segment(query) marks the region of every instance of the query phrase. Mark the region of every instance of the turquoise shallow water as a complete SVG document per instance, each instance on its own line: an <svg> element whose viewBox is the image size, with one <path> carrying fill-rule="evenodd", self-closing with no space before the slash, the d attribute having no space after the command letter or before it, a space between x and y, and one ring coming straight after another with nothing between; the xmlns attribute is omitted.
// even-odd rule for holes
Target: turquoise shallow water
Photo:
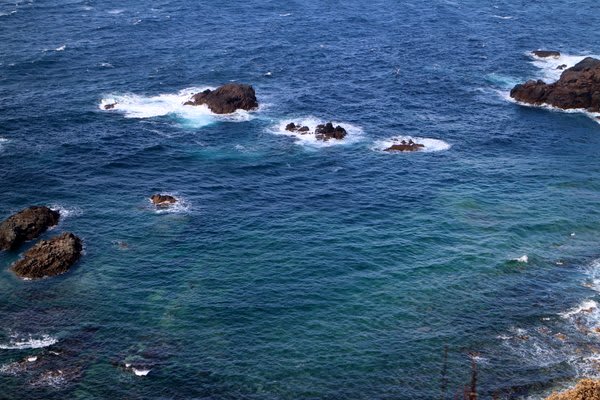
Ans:
<svg viewBox="0 0 600 400"><path fill-rule="evenodd" d="M588 331L600 323L595 305L600 213L600 125L588 116L521 107L505 100L505 93L518 81L552 75L552 66L529 58L528 51L551 47L573 57L599 53L598 6L594 2L433 2L427 6L411 2L235 2L224 5L168 1L111 6L89 1L29 2L0 5L0 218L34 203L62 209L62 223L43 237L70 230L83 238L86 253L71 273L37 282L19 281L8 269L20 252L0 253L0 398L439 399L444 346L448 345L448 399L469 382L470 354L478 353L480 393L486 398L499 391L506 397L534 396L581 375L592 375L598 337ZM200 111L189 112L178 105L193 88L214 87L231 80L253 83L262 106L258 112L222 118ZM336 121L350 127L347 142L324 147L281 134L280 125L291 120ZM434 139L429 153L386 154L381 146L398 135ZM183 199L182 207L158 214L147 201L154 192L169 192ZM65 379L39 380L45 370L65 370ZM10 364L32 355L40 358L21 371ZM126 362L151 370L145 377L124 369ZM111 112L101 110L100 104L117 98L122 106ZM528 263L513 261L527 254Z"/></svg>

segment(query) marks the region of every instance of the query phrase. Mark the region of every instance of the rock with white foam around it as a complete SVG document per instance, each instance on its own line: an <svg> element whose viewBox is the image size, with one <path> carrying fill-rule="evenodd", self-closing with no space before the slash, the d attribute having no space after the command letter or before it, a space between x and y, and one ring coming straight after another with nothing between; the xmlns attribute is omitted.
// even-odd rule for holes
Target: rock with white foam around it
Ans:
<svg viewBox="0 0 600 400"><path fill-rule="evenodd" d="M258 107L258 103L254 88L250 85L234 83L228 83L214 90L208 89L202 92L194 94L190 100L184 103L184 105L198 106L206 104L211 111L217 114L228 114L233 113L238 109L250 111Z"/></svg>
<svg viewBox="0 0 600 400"><path fill-rule="evenodd" d="M516 85L510 92L511 97L520 102L536 105L550 105L562 109L581 109L596 113L600 111L600 60L591 57L587 57L576 65L563 71L559 80L556 82L548 84L541 80L531 80L523 84Z"/></svg>

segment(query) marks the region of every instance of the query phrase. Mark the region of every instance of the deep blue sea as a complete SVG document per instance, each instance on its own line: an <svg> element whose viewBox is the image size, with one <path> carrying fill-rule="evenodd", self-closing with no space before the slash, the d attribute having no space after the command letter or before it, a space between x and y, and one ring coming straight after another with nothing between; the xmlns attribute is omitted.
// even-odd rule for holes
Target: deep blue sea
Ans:
<svg viewBox="0 0 600 400"><path fill-rule="evenodd" d="M480 398L537 398L582 376L597 376L600 357L600 308L600 124L588 115L524 107L507 100L508 90L519 81L557 78L556 65L600 53L600 4L596 1L379 0L151 1L0 1L0 220L29 205L47 205L61 210L63 220L42 238L68 230L83 238L86 254L68 274L38 281L21 281L8 268L32 242L15 251L0 253L0 399L452 399L471 380L471 362L476 360ZM253 84L260 104L259 110L218 117L204 109L181 105L193 92L233 81ZM312 125L333 120L350 132L342 142L324 144L285 134L285 123L298 120ZM417 138L428 145L424 152L392 154L381 149L399 137ZM148 199L153 193L171 193L182 201L169 211L155 211ZM562 59L545 61L530 57L533 49L561 50ZM114 111L101 107L117 100ZM447 373L442 373L447 348Z"/></svg>

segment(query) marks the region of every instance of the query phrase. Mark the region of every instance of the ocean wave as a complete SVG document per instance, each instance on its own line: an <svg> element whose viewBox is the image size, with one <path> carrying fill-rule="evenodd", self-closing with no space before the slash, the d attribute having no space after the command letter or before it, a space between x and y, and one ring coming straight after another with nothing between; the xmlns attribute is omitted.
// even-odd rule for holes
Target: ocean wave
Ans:
<svg viewBox="0 0 600 400"><path fill-rule="evenodd" d="M13 14L17 13L17 10L11 10L13 11L1 12L0 13L0 17L13 15Z"/></svg>
<svg viewBox="0 0 600 400"><path fill-rule="evenodd" d="M221 121L241 122L253 119L252 113L244 110L238 110L231 114L214 114L206 105L198 106L184 106L184 103L190 99L193 94L209 89L214 90L214 87L190 87L175 93L160 94L155 96L147 96L132 94L122 94L110 95L102 99L99 105L99 108L108 112L118 112L123 114L127 118L145 119L163 116L172 115L176 116L184 120L184 125L189 127L196 128L206 126ZM106 105L114 105L111 109L106 110Z"/></svg>
<svg viewBox="0 0 600 400"><path fill-rule="evenodd" d="M9 142L9 140L4 138L1 138L0 136L0 152L3 149L4 145L5 144Z"/></svg>
<svg viewBox="0 0 600 400"><path fill-rule="evenodd" d="M299 132L286 131L286 126L291 122L309 127L310 132L314 132L317 126L329 122L312 116L300 118L281 120L278 124L270 129L273 134L295 137L297 143L301 145L306 145L316 147L328 147L338 145L346 145L358 142L363 139L364 131L359 127L350 123L331 121L334 126L340 125L347 131L347 135L341 140L332 139L325 141L316 139L315 135L310 133L304 135Z"/></svg>
<svg viewBox="0 0 600 400"><path fill-rule="evenodd" d="M508 20L513 19L513 16L506 16L496 15L492 15L493 19L494 18L505 20Z"/></svg>
<svg viewBox="0 0 600 400"><path fill-rule="evenodd" d="M10 350L23 349L34 349L47 347L52 345L58 342L59 340L49 335L44 335L36 337L31 335L24 337L18 334L13 334L10 339L8 343L0 344L0 349Z"/></svg>
<svg viewBox="0 0 600 400"><path fill-rule="evenodd" d="M399 144L404 139L407 143L410 139L416 143L426 146L422 149L417 152L436 152L443 151L447 150L451 148L450 144L442 140L438 139L410 136L395 136L395 137L375 142L372 150L381 152L395 144ZM391 152L384 152L389 154L393 152Z"/></svg>

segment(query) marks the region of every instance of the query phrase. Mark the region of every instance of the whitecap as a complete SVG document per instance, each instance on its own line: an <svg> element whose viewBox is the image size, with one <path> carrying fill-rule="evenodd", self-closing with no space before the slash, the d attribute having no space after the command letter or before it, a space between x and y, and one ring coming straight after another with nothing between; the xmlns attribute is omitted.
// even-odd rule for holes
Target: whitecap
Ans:
<svg viewBox="0 0 600 400"><path fill-rule="evenodd" d="M106 12L109 14L116 15L123 13L126 10L122 9L113 9Z"/></svg>
<svg viewBox="0 0 600 400"><path fill-rule="evenodd" d="M492 15L492 17L504 20L508 20L513 19L513 16L506 16L496 15Z"/></svg>
<svg viewBox="0 0 600 400"><path fill-rule="evenodd" d="M27 357L27 361L29 362L33 362L37 361L37 356L29 356L31 357Z"/></svg>
<svg viewBox="0 0 600 400"><path fill-rule="evenodd" d="M17 13L17 10L13 10L9 12L0 12L0 17L5 16L7 16Z"/></svg>
<svg viewBox="0 0 600 400"><path fill-rule="evenodd" d="M100 62L100 67L107 68L113 68L113 65L111 63L103 62L101 64Z"/></svg>
<svg viewBox="0 0 600 400"><path fill-rule="evenodd" d="M411 140L416 143L426 146L417 152L436 152L443 151L447 150L451 148L450 144L442 140L438 139L410 136L395 136L395 137L383 140L377 141L373 144L372 150L382 152L389 154L398 153L396 152L385 152L384 150L392 146L392 145L400 143L403 140L407 142Z"/></svg>
<svg viewBox="0 0 600 400"><path fill-rule="evenodd" d="M61 45L63 46L60 46L54 49L54 51L64 51L66 49L66 45Z"/></svg>
<svg viewBox="0 0 600 400"><path fill-rule="evenodd" d="M527 255L523 255L523 256L516 258L512 259L512 261L515 261L521 263L528 263L528 257Z"/></svg>
<svg viewBox="0 0 600 400"><path fill-rule="evenodd" d="M279 14L280 17L287 17L292 15L292 13L286 13L282 14Z"/></svg>
<svg viewBox="0 0 600 400"><path fill-rule="evenodd" d="M355 143L362 140L364 132L359 126L344 122L331 121L334 126L340 125L346 130L347 134L342 140L332 139L325 141L317 139L314 134L317 125L324 124L328 122L311 116L300 118L283 120L269 130L276 135L284 135L296 138L296 143L316 147L328 147L338 145L345 145ZM300 132L293 132L286 130L286 127L291 121L302 126L306 126L311 130L307 133L303 134Z"/></svg>
<svg viewBox="0 0 600 400"><path fill-rule="evenodd" d="M152 369L141 369L143 368L138 369L134 367L132 369L133 373L137 376L147 376L151 370Z"/></svg>
<svg viewBox="0 0 600 400"><path fill-rule="evenodd" d="M35 337L30 335L26 338L21 336L17 334L12 334L9 343L5 344L0 344L0 349L12 350L17 349L34 349L46 347L50 346L58 342L58 339L55 338L48 335L43 335L40 337Z"/></svg>
<svg viewBox="0 0 600 400"><path fill-rule="evenodd" d="M123 114L127 118L145 119L169 115L173 115L182 119L184 126L195 128L206 126L219 121L229 121L238 122L251 120L253 116L251 112L244 110L238 110L231 114L215 114L205 105L198 106L184 105L185 102L189 100L193 94L209 89L215 89L212 87L190 87L175 93L160 94L155 96L147 96L132 94L109 95L101 100L98 108L112 112L118 112ZM106 108L107 104L113 106L108 110Z"/></svg>

